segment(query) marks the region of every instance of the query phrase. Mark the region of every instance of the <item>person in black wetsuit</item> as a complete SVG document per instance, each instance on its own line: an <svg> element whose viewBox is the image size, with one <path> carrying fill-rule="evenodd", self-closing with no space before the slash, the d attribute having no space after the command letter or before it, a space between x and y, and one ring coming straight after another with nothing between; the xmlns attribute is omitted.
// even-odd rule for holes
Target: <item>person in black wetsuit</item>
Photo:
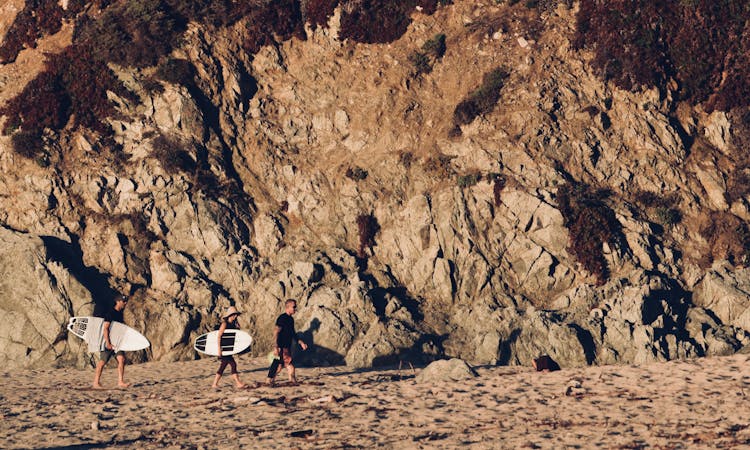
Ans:
<svg viewBox="0 0 750 450"><path fill-rule="evenodd" d="M222 356L221 339L223 334L226 329L239 329L239 326L237 318L241 313L237 311L235 307L229 307L222 319L222 322L219 329L219 335L217 340L218 350L218 357L220 364L215 376L212 388L217 388L220 380L227 365L229 365L231 369L231 375L235 382L237 388L243 388L247 386L240 380L236 362L232 355Z"/></svg>
<svg viewBox="0 0 750 450"><path fill-rule="evenodd" d="M274 340L276 345L274 351L274 359L269 369L267 383L272 387L276 376L282 367L286 367L289 375L289 381L295 385L297 382L295 368L292 361L292 356L291 349L293 340L297 340L303 350L307 350L307 344L297 337L295 329L293 316L297 308L297 301L290 299L285 301L285 312L277 318L276 323Z"/></svg>
<svg viewBox="0 0 750 450"><path fill-rule="evenodd" d="M115 356L118 363L118 386L122 388L126 388L130 385L124 381L125 366L126 362L124 352L120 351L115 351L110 338L110 329L111 323L115 321L123 323L123 312L127 304L128 300L118 294L114 299L114 306L104 314L103 333L103 340L104 348L100 351L99 360L96 366L93 387L96 389L102 389L103 387L100 382L104 367L111 358Z"/></svg>

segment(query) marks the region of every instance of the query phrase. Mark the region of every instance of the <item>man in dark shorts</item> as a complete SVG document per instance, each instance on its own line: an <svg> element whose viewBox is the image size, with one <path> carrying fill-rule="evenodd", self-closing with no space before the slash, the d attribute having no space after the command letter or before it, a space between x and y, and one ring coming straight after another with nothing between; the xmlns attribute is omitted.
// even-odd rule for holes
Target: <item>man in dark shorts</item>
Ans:
<svg viewBox="0 0 750 450"><path fill-rule="evenodd" d="M100 353L99 360L96 366L93 387L97 389L103 388L100 382L101 375L105 366L114 355L118 363L118 386L122 388L126 388L130 385L124 381L125 362L125 357L124 352L120 351L116 353L110 339L110 330L111 322L115 321L123 323L123 313L128 301L118 294L114 300L114 306L108 312L104 314L103 335L103 340L104 348Z"/></svg>
<svg viewBox="0 0 750 450"><path fill-rule="evenodd" d="M276 344L274 354L276 357L273 361L269 369L267 383L272 387L276 376L282 367L286 367L289 375L289 381L295 385L297 382L295 368L292 362L292 358L291 349L293 340L297 340L303 350L307 350L307 345L297 337L295 329L293 316L296 311L297 304L295 300L291 299L285 301L285 312L277 318L276 323L274 340Z"/></svg>

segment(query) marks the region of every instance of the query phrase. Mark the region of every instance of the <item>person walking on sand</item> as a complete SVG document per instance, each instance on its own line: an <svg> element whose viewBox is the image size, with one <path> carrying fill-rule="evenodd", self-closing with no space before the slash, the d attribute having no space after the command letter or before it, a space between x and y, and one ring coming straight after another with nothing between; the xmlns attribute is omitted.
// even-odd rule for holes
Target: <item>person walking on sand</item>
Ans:
<svg viewBox="0 0 750 450"><path fill-rule="evenodd" d="M123 312L128 302L129 301L120 295L116 295L114 299L114 306L104 314L103 333L103 349L101 349L98 362L95 369L93 385L94 389L102 389L103 387L100 382L102 373L105 366L114 355L118 363L118 386L122 388L126 388L130 385L124 381L125 366L126 362L124 352L115 350L111 342L110 335L110 331L111 323L115 321L123 323Z"/></svg>
<svg viewBox="0 0 750 450"><path fill-rule="evenodd" d="M296 334L293 316L297 308L297 301L290 299L285 301L285 312L278 317L275 324L274 340L276 344L274 351L274 359L269 369L267 383L269 386L273 386L275 378L282 367L286 367L289 377L289 381L295 385L297 382L295 368L292 361L291 349L293 340L297 340L303 350L308 349L307 344L298 338Z"/></svg>
<svg viewBox="0 0 750 450"><path fill-rule="evenodd" d="M231 375L235 382L237 388L243 388L247 386L240 380L236 362L233 356L229 355L225 356L222 355L221 341L223 333L228 329L239 329L238 317L241 313L237 311L235 307L230 306L223 317L219 330L219 335L217 340L218 350L218 357L220 364L215 376L212 386L214 389L218 388L219 382L227 365L229 365L231 369Z"/></svg>

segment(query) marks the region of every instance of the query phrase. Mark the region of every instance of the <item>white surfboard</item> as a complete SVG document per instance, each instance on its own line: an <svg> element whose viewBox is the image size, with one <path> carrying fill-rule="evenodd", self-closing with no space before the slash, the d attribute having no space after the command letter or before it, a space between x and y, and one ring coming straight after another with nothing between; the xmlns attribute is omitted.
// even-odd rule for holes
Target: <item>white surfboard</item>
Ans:
<svg viewBox="0 0 750 450"><path fill-rule="evenodd" d="M226 329L221 338L222 355L227 356L239 353L248 348L252 343L252 337L246 332L235 329ZM194 345L194 349L202 353L213 356L218 356L218 342L219 332L216 330L202 335L196 338Z"/></svg>
<svg viewBox="0 0 750 450"><path fill-rule="evenodd" d="M69 321L67 329L75 335L82 339L89 344L89 352L104 351L104 346L103 329L104 319L99 317L87 317L72 317ZM109 329L110 339L115 351L135 351L144 349L149 347L150 343L146 337L134 329L120 322L112 321Z"/></svg>

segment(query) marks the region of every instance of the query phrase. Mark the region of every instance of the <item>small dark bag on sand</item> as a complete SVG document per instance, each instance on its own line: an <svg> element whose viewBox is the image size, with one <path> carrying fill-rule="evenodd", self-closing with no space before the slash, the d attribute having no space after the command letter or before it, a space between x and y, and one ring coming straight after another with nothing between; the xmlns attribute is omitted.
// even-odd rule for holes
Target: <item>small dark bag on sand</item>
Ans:
<svg viewBox="0 0 750 450"><path fill-rule="evenodd" d="M560 370L560 366L550 356L546 355L542 355L534 360L534 366L537 371L555 371Z"/></svg>

